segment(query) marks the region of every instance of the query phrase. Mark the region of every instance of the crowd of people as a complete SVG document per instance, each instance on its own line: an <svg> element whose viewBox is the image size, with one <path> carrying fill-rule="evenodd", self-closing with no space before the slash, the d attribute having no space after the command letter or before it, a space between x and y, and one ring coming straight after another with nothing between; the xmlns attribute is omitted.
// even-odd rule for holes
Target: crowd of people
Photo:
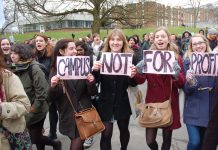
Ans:
<svg viewBox="0 0 218 150"><path fill-rule="evenodd" d="M101 133L100 146L100 150L111 150L112 146L113 124L117 123L120 134L120 150L127 150L131 134L129 130L129 124L131 113L130 100L126 89L130 86L134 87L147 81L148 86L146 90L145 102L162 102L168 99L171 99L172 110L173 114L173 122L170 126L161 128L162 132L163 142L161 146L161 150L170 150L173 131L181 127L181 122L179 106L179 90L183 90L185 94L185 98L183 114L183 119L187 129L188 138L187 150L207 150L208 146L211 150L215 150L218 143L218 121L217 117L218 103L218 77L214 76L203 76L195 75L190 67L191 52L212 53L218 53L218 48L217 43L218 37L217 30L213 28L208 29L207 33L202 29L197 33L192 33L185 31L180 38L176 33L170 33L166 27L159 27L153 32L143 34L141 40L138 35L126 36L121 29L113 29L103 41L98 33L90 34L85 37L80 37L76 41L74 33L72 39L66 39L54 40L44 34L37 33L31 40L27 40L23 43L11 43L9 39L3 37L0 41L0 113L1 117L0 132L0 138L6 139L2 144L3 150L9 150L10 146L1 128L6 128L10 131L16 133L23 132L26 128L31 139L31 143L36 145L37 150L44 150L46 145L52 146L54 150L61 150L64 143L58 140L57 131L57 124L59 121L59 129L60 133L68 137L71 142L69 150L82 150L92 145L94 136L85 140L81 140L73 115L73 110L64 91L67 90L71 99L72 103L77 111L92 107L93 104L96 107L105 126L105 130ZM90 72L85 80L81 79L61 80L57 73L57 56L90 56ZM143 67L145 63L143 59L143 50L148 50L171 51L175 53L175 61L173 64L174 75L162 74L143 73ZM119 53L133 53L132 63L130 76L101 74L100 70L102 66L101 57L102 52ZM146 128L145 136L148 147L152 150L158 150L158 144L156 140L158 128ZM48 136L44 136L44 130L43 126L47 113L49 114L50 131Z"/></svg>

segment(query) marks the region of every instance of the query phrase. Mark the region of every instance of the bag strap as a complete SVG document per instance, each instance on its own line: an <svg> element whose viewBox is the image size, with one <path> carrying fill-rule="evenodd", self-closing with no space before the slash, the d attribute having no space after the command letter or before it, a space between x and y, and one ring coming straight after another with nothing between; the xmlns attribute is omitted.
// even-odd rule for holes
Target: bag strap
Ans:
<svg viewBox="0 0 218 150"><path fill-rule="evenodd" d="M170 94L169 101L171 102L172 101L171 98L172 92L172 88L173 80L171 78L170 83Z"/></svg>
<svg viewBox="0 0 218 150"><path fill-rule="evenodd" d="M69 94L64 84L64 82L62 79L60 82L63 88L63 93L66 94L67 98L70 103L70 104L73 109L74 113L78 113L77 112L72 102Z"/></svg>

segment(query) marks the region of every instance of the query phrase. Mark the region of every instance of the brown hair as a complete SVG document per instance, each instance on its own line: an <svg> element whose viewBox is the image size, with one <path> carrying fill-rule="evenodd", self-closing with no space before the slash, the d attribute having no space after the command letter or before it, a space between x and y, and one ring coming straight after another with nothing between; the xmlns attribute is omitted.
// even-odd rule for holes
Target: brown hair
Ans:
<svg viewBox="0 0 218 150"><path fill-rule="evenodd" d="M2 51L0 51L0 85L4 84L3 83L3 72L6 72L5 68L6 68L4 59L4 55ZM8 71L7 70L7 72L8 72Z"/></svg>
<svg viewBox="0 0 218 150"><path fill-rule="evenodd" d="M57 42L55 47L54 48L54 53L52 58L52 62L51 69L52 71L56 71L57 56L62 56L59 51L60 49L63 50L67 48L68 47L68 43L73 42L75 41L72 39L62 39Z"/></svg>
<svg viewBox="0 0 218 150"><path fill-rule="evenodd" d="M40 33L38 33L34 35L34 39L38 36L42 37L45 41L47 44L45 48L45 53L43 54L47 57L51 57L52 55L52 47L53 49L52 44L51 46L48 42L48 36L45 35ZM34 49L34 53L37 53L37 49L35 47Z"/></svg>
<svg viewBox="0 0 218 150"><path fill-rule="evenodd" d="M169 42L166 49L167 50L175 52L176 56L176 58L178 58L179 52L178 46L172 42L170 42L170 38L171 34L170 33L166 27L160 27L156 29L154 33L154 39L156 34L156 33L162 30L166 33L169 40ZM155 44L153 43L150 48L150 50L157 50L157 48Z"/></svg>
<svg viewBox="0 0 218 150"><path fill-rule="evenodd" d="M126 37L123 32L122 30L118 29L114 29L108 34L107 39L105 43L104 47L102 51L105 52L110 52L111 50L109 44L110 39L111 41L112 36L116 35L120 37L121 38L123 42L123 46L121 50L122 53L132 53L133 51L129 48L128 43Z"/></svg>

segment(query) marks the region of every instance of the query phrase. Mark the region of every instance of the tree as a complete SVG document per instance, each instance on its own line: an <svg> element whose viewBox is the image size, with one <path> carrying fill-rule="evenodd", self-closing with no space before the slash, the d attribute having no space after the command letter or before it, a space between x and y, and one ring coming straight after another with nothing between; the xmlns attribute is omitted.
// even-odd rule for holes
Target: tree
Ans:
<svg viewBox="0 0 218 150"><path fill-rule="evenodd" d="M12 0L14 1L16 5L18 5L20 9L25 12L32 12L43 15L50 16L65 16L69 14L77 13L82 12L86 12L93 15L92 33L99 33L101 25L105 25L108 21L116 20L121 22L127 20L127 16L125 15L128 10L126 9L124 4L119 0Z"/></svg>
<svg viewBox="0 0 218 150"><path fill-rule="evenodd" d="M3 4L4 7L3 11L5 15L5 23L4 23L0 32L0 34L4 34L5 30L12 24L15 23L16 19L16 14L17 8L14 4L13 1L9 0L5 0L4 2L4 6Z"/></svg>
<svg viewBox="0 0 218 150"><path fill-rule="evenodd" d="M189 0L191 7L193 11L193 18L194 22L193 20L194 24L194 26L195 28L197 23L200 10L201 0Z"/></svg>

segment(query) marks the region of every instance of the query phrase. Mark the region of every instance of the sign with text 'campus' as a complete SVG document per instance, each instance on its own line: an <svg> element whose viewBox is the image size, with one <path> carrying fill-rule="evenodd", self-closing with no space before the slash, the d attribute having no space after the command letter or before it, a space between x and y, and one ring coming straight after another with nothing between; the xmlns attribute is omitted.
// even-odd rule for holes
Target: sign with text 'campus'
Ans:
<svg viewBox="0 0 218 150"><path fill-rule="evenodd" d="M123 75L130 76L131 74L131 70L130 66L132 65L132 60L133 54L129 53L117 53L103 52L101 57L102 67L100 71L101 74L118 75Z"/></svg>
<svg viewBox="0 0 218 150"><path fill-rule="evenodd" d="M175 55L173 51L164 50L166 51L160 50L144 50L143 53L144 66L143 67L143 73L147 73L162 74L175 74L175 71L173 69L173 63L175 60Z"/></svg>
<svg viewBox="0 0 218 150"><path fill-rule="evenodd" d="M57 58L57 75L61 76L60 77L60 79L66 80L71 79L86 79L88 74L90 73L90 57L88 56L60 56L58 57Z"/></svg>
<svg viewBox="0 0 218 150"><path fill-rule="evenodd" d="M190 66L192 70L193 70L195 75L206 76L217 76L218 74L218 53L192 53L191 56L191 63L190 61L191 66Z"/></svg>

